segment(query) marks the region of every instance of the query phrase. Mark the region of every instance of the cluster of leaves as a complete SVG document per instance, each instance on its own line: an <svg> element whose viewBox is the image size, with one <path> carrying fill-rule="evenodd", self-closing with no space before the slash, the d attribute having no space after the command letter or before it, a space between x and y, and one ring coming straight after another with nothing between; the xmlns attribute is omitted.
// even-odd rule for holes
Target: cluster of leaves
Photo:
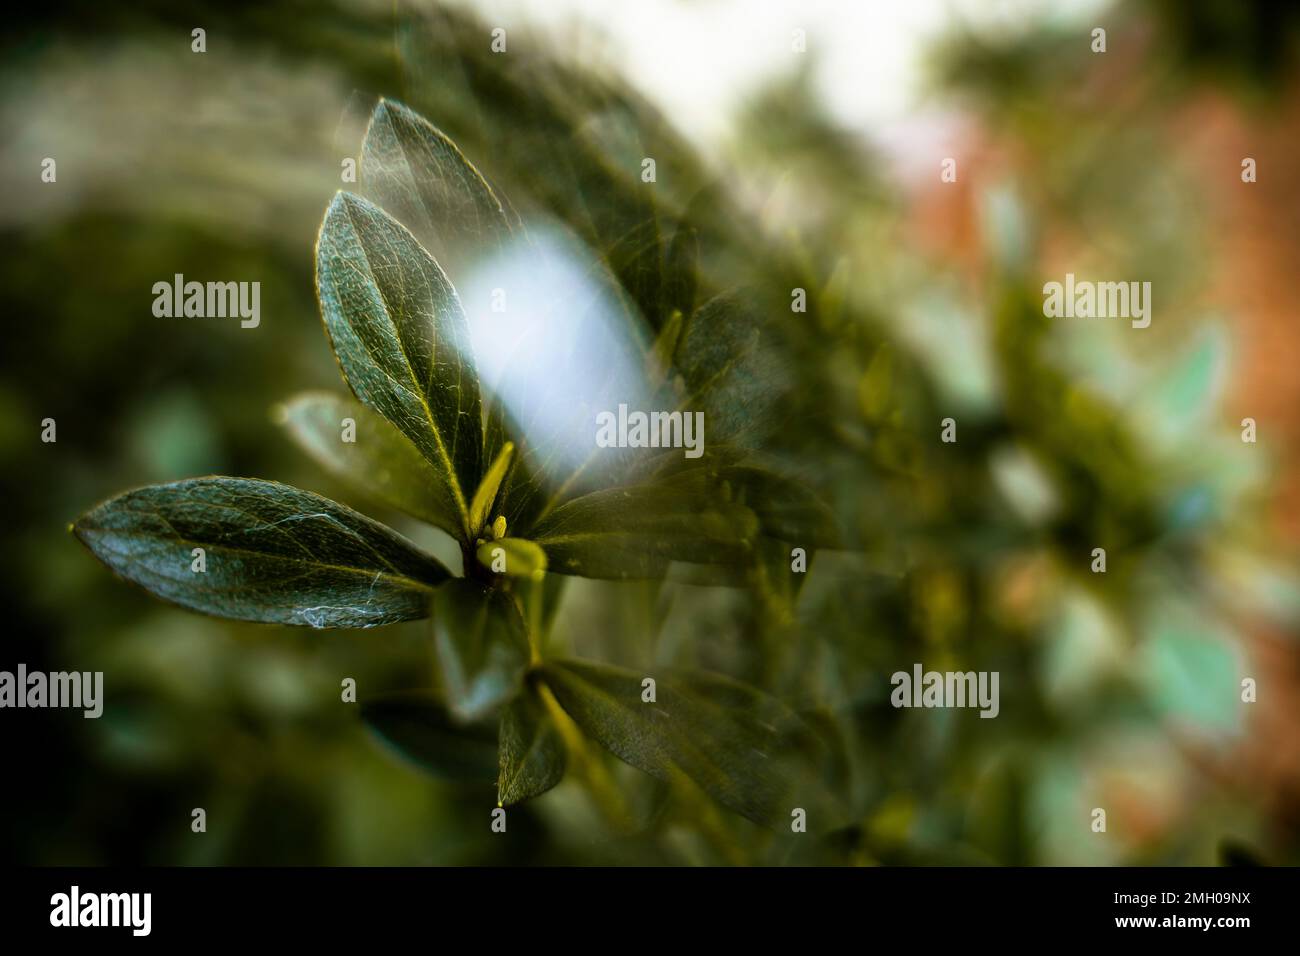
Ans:
<svg viewBox="0 0 1300 956"><path fill-rule="evenodd" d="M539 795L558 783L586 738L660 780L690 782L751 821L769 824L789 817L797 777L792 761L809 743L809 728L789 709L755 689L705 672L657 673L651 695L640 674L598 663L548 657L546 636L561 591L554 574L611 579L662 579L681 564L698 566L712 583L743 583L785 541L808 547L835 543L830 514L798 483L756 462L743 443L752 421L742 411L757 383L737 342L737 304L725 295L693 309L693 259L683 250L673 256L676 277L657 287L677 294L658 333L650 343L637 334L636 306L600 260L594 270L623 308L624 343L664 408L704 409L710 414L710 449L702 458L598 449L577 466L556 455L546 424L488 394L476 368L468 321L452 280L500 248L533 248L518 216L442 132L398 102L378 102L362 147L362 180L370 198L341 191L327 209L317 245L317 290L324 324L351 396L313 392L289 400L283 419L291 435L327 470L366 494L446 531L461 547L461 577L388 527L320 495L265 480L213 476L141 488L104 502L74 523L76 536L108 567L163 599L200 612L238 620L317 627L369 627L428 617L442 688L366 698L362 712L380 734L430 769L456 778L481 779L494 767L499 804L508 805ZM527 349L512 357L503 378L525 383L536 402L558 401L546 384L583 373L581 322L569 334L573 368L538 367ZM562 427L593 429L591 410L560 408ZM611 380L594 392L608 398L624 384Z"/></svg>
<svg viewBox="0 0 1300 956"><path fill-rule="evenodd" d="M576 786L511 815L512 832L545 818L541 840L460 840L479 811L453 787L437 787L441 812L391 766L367 774L322 684L356 672L372 725L441 776L488 788L500 774L501 709L465 723L449 705L471 680L440 666L438 686L375 700L375 687L403 687L425 664L418 622L386 631L383 653L364 640L331 641L298 660L313 634L247 633L233 646L211 638L227 629L195 617L184 668L176 668L178 620L164 608L114 600L63 569L63 547L34 548L51 521L144 468L174 477L206 471L203 454L166 466L126 457L113 431L100 430L94 459L48 482L10 481L18 541L5 555L29 662L57 648L157 655L153 671L131 665L137 705L153 714L132 739L189 762L144 763L95 764L90 743L23 738L33 757L57 769L21 795L29 809L63 805L80 792L126 791L141 823L192 805L195 774L209 775L212 800L241 800L245 766L264 766L239 844L204 843L204 860L340 859L325 834L353 833L366 862L416 858L575 862L785 859L814 841L759 840L741 816L640 800L671 789L605 758L582 757L581 705L561 691L560 654L618 663L659 680L657 710L630 679L613 698L643 717L672 706L679 734L653 758L707 777L685 743L728 730L739 743L751 713L787 714L771 697L734 697L722 721L706 708L724 689L682 684L666 667L703 667L742 678L787 703L835 744L836 784L850 822L815 859L899 862L1177 862L1209 859L1174 833L1206 846L1228 818L1259 820L1264 787L1219 787L1168 757L1169 688L1185 699L1172 716L1197 719L1196 700L1234 700L1233 665L1212 653L1217 596L1236 590L1253 615L1290 574L1222 577L1229 540L1256 539L1259 528L1215 474L1241 470L1240 443L1207 445L1204 416L1184 431L1177 456L1156 442L1139 409L1186 413L1213 363L1177 364L1162 395L1088 388L1126 367L1135 385L1151 384L1150 364L1115 363L1109 348L1063 367L1065 325L1044 325L1039 286L1060 267L1059 229L1083 241L1121 273L1155 278L1168 321L1126 341L1181 360L1183 300L1200 297L1207 274L1204 221L1166 183L1179 164L1150 162L1186 76L1145 55L1105 73L1133 96L1079 95L1100 58L1055 26L992 44L967 35L940 57L946 97L982 103L982 120L1016 142L1015 190L983 190L979 234L952 228L937 260L900 236L908 206L858 131L844 131L822 109L808 71L774 83L737 118L732 144L704 164L634 89L560 48L512 27L509 56L490 52L487 25L458 6L290 3L202 11L235 76L255 66L289 117L270 134L251 111L225 110L221 144L240 143L238 175L214 176L206 142L169 129L169 148L139 148L154 175L83 193L84 215L45 226L7 270L11 312L62 310L13 329L16 391L89 414L155 407L157 374L197 383L241 472L279 474L281 450L242 424L270 402L271 357L300 348L308 323L264 323L238 389L207 377L235 352L194 325L136 382L113 371L145 345L150 324L88 322L114 303L127 312L164 251L219 274L255 260L282 293L303 290L301 234L319 219L327 142L335 89L396 90L488 169L502 215L462 191L441 194L463 213L435 234L421 209L379 190L373 148L362 172L367 197L414 233L471 307L474 250L514 242L521 230L504 197L564 223L649 328L659 383L696 397L709 416L709 455L686 479L721 495L720 465L761 462L829 500L851 551L819 554L809 575L790 575L788 540L804 545L809 512L786 490L760 501L731 484L741 523L763 533L695 565L614 540L582 574L668 576L570 588L554 541L544 577L498 580L473 556L465 577L516 605L530 644L511 739L532 715L563 739L569 775L597 786L603 765L637 806L636 840L601 837ZM1191 69L1237 59L1274 92L1271 48L1294 47L1292 29L1258 13L1226 23L1154 2L1156 53L1180 36ZM1095 785L1120 771L1207 796L1141 841L1097 840L1061 807L1107 800ZM919 659L939 668L1000 670L1004 697L998 721L892 709L886 675ZM169 4L81 4L57 34L95 51L109 35L172 49L192 20ZM381 439L362 417L356 446L337 442L340 418L369 407L352 399L301 396L288 404L290 431L327 459L358 454ZM357 484L436 523L435 482L361 461ZM563 499L662 483L684 465L594 468ZM250 180L296 185L254 197L273 228L230 237L208 213L249 195ZM533 500L508 489L480 536L538 543ZM139 96L113 93L68 67L101 59L57 57L59 86L100 89L95 108L114 121L141 116ZM113 822L79 809L78 845L172 861L176 850L136 838L112 850ZM370 574L350 599L340 584L302 602L315 616L365 604L393 582ZM79 267L94 242L113 267L51 301L39 277ZM49 45L17 32L12 88L31 86ZM297 726L263 661L270 655L306 685ZM11 836L37 860L69 834L27 825ZM1006 465L1051 492L1042 511L1026 507ZM319 781L340 768L370 789L340 796ZM1275 859L1296 859L1296 829L1270 833ZM518 468L529 423L514 421L502 435ZM1113 744L1135 734L1151 747L1133 764ZM724 381L699 388L715 352L729 358ZM516 363L539 387L572 373ZM210 78L187 67L168 76L215 94ZM499 454L488 417L480 463L485 475ZM960 442L939 445L936 423L958 418ZM1090 574L1087 553L1106 546L1112 572ZM659 161L652 188L636 176L642 156ZM43 453L5 477L51 471ZM264 709L240 706L256 673ZM808 291L807 314L790 314L793 287ZM124 698L96 728L110 729L131 708ZM690 579L744 584L744 589L682 587ZM465 589L450 576L414 596ZM150 424L138 446L171 447ZM727 420L733 461L713 444ZM396 448L434 470L401 432ZM136 82L156 86L162 61L153 64ZM78 113L58 110L58 122L76 130ZM563 486L543 468L544 496ZM361 129L334 144L350 155ZM162 178L178 199L158 204Z"/></svg>

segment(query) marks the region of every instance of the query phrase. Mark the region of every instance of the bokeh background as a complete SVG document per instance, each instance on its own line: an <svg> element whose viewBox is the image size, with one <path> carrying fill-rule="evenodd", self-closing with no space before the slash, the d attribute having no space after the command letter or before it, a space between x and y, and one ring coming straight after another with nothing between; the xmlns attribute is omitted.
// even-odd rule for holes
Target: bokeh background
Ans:
<svg viewBox="0 0 1300 956"><path fill-rule="evenodd" d="M895 3L586 2L198 4L71 4L7 21L0 64L0 301L5 321L0 417L5 632L0 669L105 670L107 707L100 721L61 711L1 711L4 861L23 864L902 863L1103 864L1296 863L1300 858L1300 575L1300 335L1293 284L1300 271L1300 15L1283 3ZM242 625L174 610L112 577L66 531L77 514L126 487L210 473L275 478L349 502L445 556L441 534L354 496L322 475L272 423L272 407L297 389L341 387L314 301L311 254L319 221L378 96L398 97L442 127L515 205L560 219L632 285L641 246L684 222L699 235L701 289L757 289L773 401L753 411L777 423L764 450L803 473L844 525L846 549L817 554L800 589L572 582L554 630L561 646L610 663L698 665L753 682L816 718L835 741L843 826L807 842L765 833L712 805L659 800L648 778L623 767L617 781L650 808L633 828L612 828L571 782L512 813L508 841L487 830L492 795L428 777L378 744L338 696L342 676L385 691L432 682L430 643L420 622L356 633ZM888 676L917 660L932 669L1000 670L1001 715L891 709ZM1043 319L1041 285L1065 274L1153 282L1153 323ZM180 272L190 278L260 280L262 324L154 318L151 285ZM658 159L656 188L640 186L640 157ZM791 287L808 288L809 313L788 313ZM1090 574L1091 548L1108 549L1108 573ZM958 420L958 443L939 443L939 420ZM191 808L207 809L208 833L190 833ZM508 53L490 53L492 28L507 28ZM1092 807L1108 809L1108 833L1090 831ZM39 182L45 156L57 158L57 184ZM208 53L190 53L192 28L206 29ZM57 419L58 443L39 441L44 417ZM957 183L939 181L943 158L957 158ZM1240 701L1242 678L1258 681L1258 702ZM1239 438L1245 416L1259 423L1257 444ZM1242 158L1257 160L1258 182L1241 182ZM1090 51L1095 26L1107 29L1107 52Z"/></svg>

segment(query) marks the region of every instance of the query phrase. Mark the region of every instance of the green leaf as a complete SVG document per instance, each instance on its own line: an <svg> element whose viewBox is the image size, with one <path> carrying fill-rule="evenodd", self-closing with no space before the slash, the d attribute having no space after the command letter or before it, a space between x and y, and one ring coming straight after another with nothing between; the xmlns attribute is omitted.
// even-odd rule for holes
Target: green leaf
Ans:
<svg viewBox="0 0 1300 956"><path fill-rule="evenodd" d="M497 496L498 489L512 462L514 449L514 445L507 441L502 447L476 490L470 508L470 537L480 535L490 516L490 510Z"/></svg>
<svg viewBox="0 0 1300 956"><path fill-rule="evenodd" d="M672 561L733 564L743 563L759 528L754 512L742 505L712 497L701 476L688 474L666 481L597 491L564 503L539 522L531 536L546 551L551 569L561 573L611 579L663 577Z"/></svg>
<svg viewBox="0 0 1300 956"><path fill-rule="evenodd" d="M564 597L565 592L569 579L562 575L546 574L540 582L532 582L528 588L517 589L516 593L524 601L525 613L534 641L545 645L545 640L549 635Z"/></svg>
<svg viewBox="0 0 1300 956"><path fill-rule="evenodd" d="M810 548L835 548L841 546L841 537L833 513L810 489L808 483L761 468L743 465L733 465L719 468L715 476L730 485L733 495L757 514L762 535Z"/></svg>
<svg viewBox="0 0 1300 956"><path fill-rule="evenodd" d="M485 783L494 779L497 767L497 731L491 724L462 724L455 721L440 701L428 691L404 691L380 695L361 703L361 718L379 738L403 756L438 778L458 782Z"/></svg>
<svg viewBox="0 0 1300 956"><path fill-rule="evenodd" d="M439 476L437 511L454 510L468 538L468 489L476 488L481 477L483 440L479 386L472 358L468 326L455 292L437 264L404 227L373 204L346 193L337 194L322 223L317 252L317 286L324 321L345 378L359 400L386 418L413 443Z"/></svg>
<svg viewBox="0 0 1300 956"><path fill-rule="evenodd" d="M649 459L640 474L643 480L662 483L687 482L714 499L721 499L745 506L756 515L761 536L798 544L808 548L842 548L841 533L834 514L814 492L811 480L783 473L766 464L757 464L753 454L734 446L719 444L708 449L700 460L685 460L679 455L667 453L656 459Z"/></svg>
<svg viewBox="0 0 1300 956"><path fill-rule="evenodd" d="M193 610L238 620L324 627L367 627L426 617L434 586L450 576L444 567L392 530L344 506L314 494L274 482L212 476L146 487L113 498L79 518L72 529L84 544L110 568L159 597ZM196 570L195 548L202 548L206 570Z"/></svg>
<svg viewBox="0 0 1300 956"><path fill-rule="evenodd" d="M806 732L795 715L774 699L755 689L717 675L670 672L650 675L588 662L570 660L548 662L541 667L541 676L560 704L582 731L627 763L666 782L682 774L723 805L759 824L771 825L788 820L795 805L797 773L792 760L797 739ZM656 701L644 703L642 681L647 675L656 679Z"/></svg>
<svg viewBox="0 0 1300 956"><path fill-rule="evenodd" d="M653 322L661 307L661 281L655 281L656 245L648 240L660 201L676 209L698 190L707 172L668 122L636 94L601 77L539 58L503 57L479 48L479 28L462 24L453 16L438 10L407 33L402 56L419 65L418 106L448 129L455 129L464 149L473 141L475 157L490 157L494 168L506 170L533 207L560 217L612 267L622 284L637 297L638 310ZM658 157L658 184L651 188L639 181L639 162L646 156Z"/></svg>
<svg viewBox="0 0 1300 956"><path fill-rule="evenodd" d="M664 292L668 314L675 310L685 317L693 314L698 281L699 244L696 230L686 222L678 224L665 257L665 285Z"/></svg>
<svg viewBox="0 0 1300 956"><path fill-rule="evenodd" d="M532 691L519 695L502 710L499 732L499 758L498 803L502 806L509 806L539 795L556 786L564 776L567 759L567 752L562 738L552 718L546 711L545 706Z"/></svg>
<svg viewBox="0 0 1300 956"><path fill-rule="evenodd" d="M326 392L308 392L293 397L284 406L282 422L296 442L323 467L341 480L381 501L456 535L462 532L460 516L436 490L440 484L439 476L405 436L386 420L352 399ZM342 441L342 421L350 418L355 424L355 441Z"/></svg>
<svg viewBox="0 0 1300 956"><path fill-rule="evenodd" d="M485 541L477 547L476 555L479 563L495 573L538 580L542 578L547 568L548 559L544 550L534 542L526 539L509 537Z"/></svg>
<svg viewBox="0 0 1300 956"><path fill-rule="evenodd" d="M647 359L647 378L656 387L662 386L672 370L672 360L684 323L683 313L678 310L673 310L657 334Z"/></svg>
<svg viewBox="0 0 1300 956"><path fill-rule="evenodd" d="M623 401L638 407L649 391L644 376L648 343L646 329L600 261L590 263L591 252L561 234L541 232L534 256L520 257L516 269L537 269L539 291L560 280L559 297L538 303L539 315L553 314L554 321L538 317L504 348L499 343L500 361L486 387L496 391L489 418L488 433L491 448L503 441L506 427L516 444L515 461L499 492L495 511L506 516L512 529L528 528L538 514L547 512L566 499L623 482L622 471L639 457L634 450L598 447L592 440L594 409L615 409ZM566 277L579 269L583 270L579 286Z"/></svg>
<svg viewBox="0 0 1300 956"><path fill-rule="evenodd" d="M705 412L711 440L715 443L729 442L747 446L761 445L760 437L779 425L782 396L790 390L788 359L771 342L772 319L740 293L720 294L701 305L687 322L678 344L675 365L685 381L687 393L680 408Z"/></svg>
<svg viewBox="0 0 1300 956"><path fill-rule="evenodd" d="M438 588L432 612L434 645L449 705L459 719L471 720L481 716L518 693L529 658L529 650L523 621L511 597L501 591L487 588L467 579L454 579Z"/></svg>
<svg viewBox="0 0 1300 956"><path fill-rule="evenodd" d="M463 156L452 140L421 116L397 101L382 98L373 112L362 148L362 180L368 195L414 233L429 252L461 282L464 268L472 257L497 249L511 234L510 220L502 202L476 168Z"/></svg>

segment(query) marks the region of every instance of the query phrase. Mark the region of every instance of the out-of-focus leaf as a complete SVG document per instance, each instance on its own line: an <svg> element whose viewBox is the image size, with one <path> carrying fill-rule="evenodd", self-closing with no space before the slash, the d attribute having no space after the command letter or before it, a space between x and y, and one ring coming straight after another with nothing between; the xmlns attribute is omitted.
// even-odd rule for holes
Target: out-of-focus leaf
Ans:
<svg viewBox="0 0 1300 956"><path fill-rule="evenodd" d="M598 491L564 503L539 522L532 536L546 551L552 571L598 578L650 578L663 576L672 560L703 563L741 563L758 532L758 520L750 509L735 503L710 498L696 476L684 476L673 480Z"/></svg>
<svg viewBox="0 0 1300 956"><path fill-rule="evenodd" d="M474 494L470 509L470 524L469 528L471 536L479 534L489 519L491 507L496 499L499 487L512 462L514 447L512 443L506 442L500 449Z"/></svg>
<svg viewBox="0 0 1300 956"><path fill-rule="evenodd" d="M635 474L643 480L663 483L686 482L703 494L746 506L757 515L761 535L810 547L841 547L841 532L834 515L811 488L808 482L778 471L754 458L753 454L733 445L720 444L708 448L703 458L696 460L683 459L679 454L666 453L648 460Z"/></svg>
<svg viewBox="0 0 1300 956"><path fill-rule="evenodd" d="M1026 802L1029 797L1028 791L1029 769L1024 758L1018 754L1008 754L997 762L972 784L968 798L972 807L971 842L994 858L1018 866L1032 865L1035 861L1035 835L1026 822Z"/></svg>
<svg viewBox="0 0 1300 956"><path fill-rule="evenodd" d="M480 564L496 573L539 580L547 570L548 560L545 551L534 542L526 539L509 537L484 542L477 547L476 555Z"/></svg>
<svg viewBox="0 0 1300 956"><path fill-rule="evenodd" d="M317 253L317 285L324 321L345 377L357 398L392 422L416 447L442 479L434 489L443 499L437 509L457 511L463 528L468 526L468 489L476 488L481 477L482 429L479 387L471 353L468 326L455 292L437 264L404 227L373 204L347 193L339 193L330 206L320 232Z"/></svg>
<svg viewBox="0 0 1300 956"><path fill-rule="evenodd" d="M1238 840L1231 838L1225 838L1218 843L1218 859L1219 865L1229 867L1258 867L1266 865L1263 856L1257 850Z"/></svg>
<svg viewBox="0 0 1300 956"><path fill-rule="evenodd" d="M607 100L584 114L576 125L573 148L589 155L624 180L618 194L587 189L581 197L601 237L594 245L646 320L656 329L670 307L664 296L664 240L659 227L657 183L653 187L640 181L643 159L655 156L657 181L662 162L664 175L670 177L668 157L660 156L645 135L648 131L635 112Z"/></svg>
<svg viewBox="0 0 1300 956"><path fill-rule="evenodd" d="M494 191L450 139L424 118L397 101L381 99L373 112L362 150L362 180L368 194L395 218L407 226L439 263L461 282L463 265L473 256L494 251L511 233L510 219Z"/></svg>
<svg viewBox="0 0 1300 956"><path fill-rule="evenodd" d="M807 547L839 547L841 538L834 517L829 508L803 483L768 470L749 466L725 466L717 471L718 479L729 484L735 497L756 513L762 535Z"/></svg>
<svg viewBox="0 0 1300 956"><path fill-rule="evenodd" d="M488 442L493 449L504 440L506 423L517 446L514 465L498 495L497 512L505 515L512 528L528 527L534 518L564 500L622 482L622 471L640 457L639 450L596 445L593 415L602 410L613 412L623 403L634 409L652 407L653 391L646 372L649 340L645 326L600 260L566 233L538 232L533 255L516 266L528 275L514 279L515 295L528 294L530 307L526 316L509 320L517 331L505 349L498 345L485 352L486 386L495 394L489 413Z"/></svg>
<svg viewBox="0 0 1300 956"><path fill-rule="evenodd" d="M518 693L529 658L528 644L523 622L510 596L465 579L453 579L437 590L432 615L434 646L450 708L461 720L474 720Z"/></svg>
<svg viewBox="0 0 1300 956"><path fill-rule="evenodd" d="M564 775L568 755L563 740L551 717L533 692L524 692L502 709L499 733L499 758L498 801L501 806L509 806L542 794L558 784Z"/></svg>
<svg viewBox="0 0 1300 956"><path fill-rule="evenodd" d="M713 674L676 672L648 675L588 662L568 660L547 662L540 675L565 711L586 734L629 764L668 782L683 774L720 803L755 822L770 826L789 819L796 797L797 774L791 761L793 740L801 733L798 718L776 700L750 687ZM656 681L656 702L643 702L643 677L652 675Z"/></svg>
<svg viewBox="0 0 1300 956"><path fill-rule="evenodd" d="M147 487L116 496L79 518L72 529L97 557L121 575L166 600L197 611L239 620L323 627L367 627L426 617L434 586L449 576L445 568L392 530L344 506L314 494L274 482L212 476ZM195 548L202 548L206 570L195 571Z"/></svg>
<svg viewBox="0 0 1300 956"><path fill-rule="evenodd" d="M675 366L686 381L687 393L681 404L682 409L705 412L711 441L750 445L758 432L778 425L771 416L788 384L782 358L765 339L765 323L758 318L740 294L718 295L699 307L687 323L678 344Z"/></svg>
<svg viewBox="0 0 1300 956"><path fill-rule="evenodd" d="M554 574L544 574L540 580L530 580L525 587L515 587L514 592L521 601L524 614L534 641L544 646L558 611L563 603L567 585L570 580L567 576Z"/></svg>
<svg viewBox="0 0 1300 956"><path fill-rule="evenodd" d="M698 190L703 170L686 143L648 102L606 76L597 78L549 58L500 56L479 48L480 25L438 9L410 14L410 97L415 105L455 133L470 156L491 157L494 168L511 177L511 189L561 219L609 264L623 286L635 297L639 312L656 327L663 315L659 269L663 246L654 240L658 207L667 207L666 220ZM657 183L642 183L640 163L643 157L657 158Z"/></svg>
<svg viewBox="0 0 1300 956"><path fill-rule="evenodd" d="M647 377L654 386L661 386L671 371L672 357L675 352L684 322L683 313L674 309L655 338L648 359Z"/></svg>
<svg viewBox="0 0 1300 956"><path fill-rule="evenodd" d="M1158 368L1147 384L1143 385L1134 399L1135 413L1144 426L1143 431L1171 448L1205 433L1215 411L1220 405L1227 375L1228 357L1231 353L1228 329L1215 325L1208 325L1197 330L1188 343Z"/></svg>
<svg viewBox="0 0 1300 956"><path fill-rule="evenodd" d="M675 310L685 317L693 314L698 278L699 243L695 229L687 223L680 223L675 231L666 255L664 293L668 314Z"/></svg>
<svg viewBox="0 0 1300 956"><path fill-rule="evenodd" d="M437 494L440 478L411 442L388 421L351 398L326 392L310 392L297 395L286 403L283 423L296 442L321 465L341 480L388 504L456 535L463 532L459 514L450 508L446 498ZM343 441L341 422L350 417L356 425L355 441Z"/></svg>
<svg viewBox="0 0 1300 956"><path fill-rule="evenodd" d="M491 781L497 771L497 734L490 724L463 724L454 720L440 701L428 691L404 691L385 694L361 702L361 718L386 743L436 777L452 781L476 783Z"/></svg>
<svg viewBox="0 0 1300 956"><path fill-rule="evenodd" d="M603 258L634 302L642 308L651 310L644 317L652 327L658 327L667 305L663 295L663 244L652 204L646 203L639 212L639 222L603 248Z"/></svg>

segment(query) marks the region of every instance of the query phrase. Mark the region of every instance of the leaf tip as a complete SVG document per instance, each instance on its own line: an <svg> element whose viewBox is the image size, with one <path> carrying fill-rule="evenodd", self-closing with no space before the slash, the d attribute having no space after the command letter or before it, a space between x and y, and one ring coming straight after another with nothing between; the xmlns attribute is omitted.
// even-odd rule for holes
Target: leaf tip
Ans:
<svg viewBox="0 0 1300 956"><path fill-rule="evenodd" d="M326 218L328 219L334 214L345 211L358 204L360 201L356 195L345 190L339 189L335 194L329 205Z"/></svg>
<svg viewBox="0 0 1300 956"><path fill-rule="evenodd" d="M78 516L74 521L68 523L67 530L73 537L94 554L98 556L98 552L92 543L91 538L88 534L87 519L89 513Z"/></svg>
<svg viewBox="0 0 1300 956"><path fill-rule="evenodd" d="M372 116L372 121L378 116L399 117L414 122L418 121L430 126L434 125L410 107L398 100L385 96L381 96L376 104Z"/></svg>

